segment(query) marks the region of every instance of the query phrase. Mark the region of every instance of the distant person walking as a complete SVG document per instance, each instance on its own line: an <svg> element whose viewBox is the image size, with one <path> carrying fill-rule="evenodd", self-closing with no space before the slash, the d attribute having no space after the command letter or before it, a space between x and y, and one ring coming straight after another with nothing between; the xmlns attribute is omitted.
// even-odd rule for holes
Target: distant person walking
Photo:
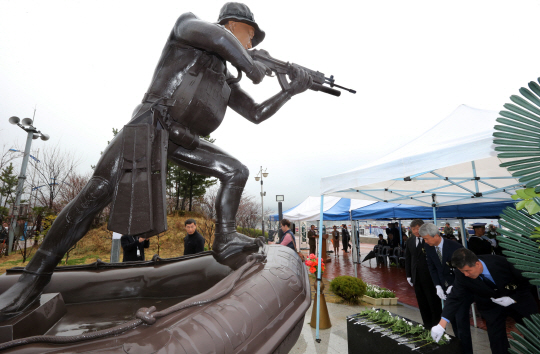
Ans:
<svg viewBox="0 0 540 354"><path fill-rule="evenodd" d="M315 230L315 226L311 224L311 228L308 232L308 239L310 251L308 252L311 254L315 254L316 252L316 244L317 234Z"/></svg>
<svg viewBox="0 0 540 354"><path fill-rule="evenodd" d="M339 247L339 231L337 230L337 226L334 225L333 227L332 236L332 241L334 252L335 257L339 256L338 255Z"/></svg>
<svg viewBox="0 0 540 354"><path fill-rule="evenodd" d="M453 236L454 232L454 230L450 225L449 223L446 223L444 229L444 234L446 237L450 237Z"/></svg>
<svg viewBox="0 0 540 354"><path fill-rule="evenodd" d="M205 241L204 237L198 233L195 219L187 219L185 222L185 229L187 233L186 237L184 239L184 256L187 255L199 253L204 251L204 247Z"/></svg>
<svg viewBox="0 0 540 354"><path fill-rule="evenodd" d="M342 224L342 239L343 249L345 253L348 253L348 247L350 239L350 235L347 229L347 228L346 224Z"/></svg>

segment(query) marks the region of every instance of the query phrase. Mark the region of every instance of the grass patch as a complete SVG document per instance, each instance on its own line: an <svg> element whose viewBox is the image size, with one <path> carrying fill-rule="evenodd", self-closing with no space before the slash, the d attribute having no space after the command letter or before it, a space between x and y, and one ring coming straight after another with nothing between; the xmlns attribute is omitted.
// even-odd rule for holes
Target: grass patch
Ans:
<svg viewBox="0 0 540 354"><path fill-rule="evenodd" d="M185 212L184 215L170 215L167 217L168 223L168 230L161 234L150 238L150 247L145 250L145 260L151 260L154 254L158 254L162 258L168 258L182 256L184 253L184 240L186 233L184 224L185 220L192 218L196 220L198 226L197 229L206 240L205 249L211 249L211 245L214 235L208 235L203 228L203 220L197 213ZM68 260L66 265L66 257L64 257L57 266L87 264L95 262L98 258L105 262L109 262L112 242L112 232L107 229L107 223L96 228L90 229L87 233L76 245L74 249L69 252ZM9 256L0 256L0 274L6 273L6 269L13 267L26 266L31 257L23 264L21 255L17 252ZM32 249L32 255L36 253L36 249ZM122 259L122 250L119 258Z"/></svg>

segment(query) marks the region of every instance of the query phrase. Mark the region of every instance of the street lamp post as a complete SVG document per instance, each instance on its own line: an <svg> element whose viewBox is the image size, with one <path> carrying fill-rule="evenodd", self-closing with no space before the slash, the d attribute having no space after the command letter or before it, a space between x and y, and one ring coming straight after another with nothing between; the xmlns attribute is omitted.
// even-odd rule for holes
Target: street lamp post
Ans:
<svg viewBox="0 0 540 354"><path fill-rule="evenodd" d="M268 177L268 172L266 172L266 168L263 172L262 165L256 177L255 178L256 182L260 180L261 184L261 202L262 212L261 216L262 226L262 233L263 237L265 236L264 217L264 210L263 197L265 196L266 192L263 191L263 176L264 178Z"/></svg>
<svg viewBox="0 0 540 354"><path fill-rule="evenodd" d="M9 231L9 235L8 254L10 254L13 246L14 238L14 232L17 222L21 197L23 192L24 182L26 178L26 170L30 153L31 144L33 139L41 138L44 142L49 139L49 135L42 133L33 126L33 120L29 118L25 118L21 121L18 117L14 116L8 119L10 123L18 126L28 133L20 174L18 178L18 182L15 201L13 208L11 224Z"/></svg>

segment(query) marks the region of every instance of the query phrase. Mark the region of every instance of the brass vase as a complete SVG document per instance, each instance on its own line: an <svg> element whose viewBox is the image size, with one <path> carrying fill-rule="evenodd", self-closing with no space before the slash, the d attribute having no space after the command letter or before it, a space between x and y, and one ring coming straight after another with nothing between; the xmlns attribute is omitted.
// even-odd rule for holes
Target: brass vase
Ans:
<svg viewBox="0 0 540 354"><path fill-rule="evenodd" d="M327 329L331 327L331 323L323 291L324 289L324 284L321 280L320 285L320 292L321 290L320 298L320 302L319 325L319 329ZM310 325L312 328L316 328L317 302L317 280L314 284L315 292L313 302L311 320Z"/></svg>

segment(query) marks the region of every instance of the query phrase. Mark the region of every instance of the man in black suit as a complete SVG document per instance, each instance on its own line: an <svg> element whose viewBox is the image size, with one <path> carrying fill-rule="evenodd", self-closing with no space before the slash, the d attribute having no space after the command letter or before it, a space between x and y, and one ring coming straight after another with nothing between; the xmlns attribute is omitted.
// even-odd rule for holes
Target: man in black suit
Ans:
<svg viewBox="0 0 540 354"><path fill-rule="evenodd" d="M184 255L196 254L204 251L205 240L203 236L199 234L196 230L197 226L196 225L196 221L193 219L187 219L185 222L185 227L187 234L184 240Z"/></svg>
<svg viewBox="0 0 540 354"><path fill-rule="evenodd" d="M455 250L463 247L462 245L450 240L445 239L440 236L438 228L432 223L421 225L419 232L425 243L424 247L426 251L427 263L437 294L441 300L446 300L446 296L450 294L452 290L455 278L454 269L451 263L451 258ZM470 327L469 308L474 300L472 294L468 294L467 298L457 310L456 313L451 315L450 321L454 332L461 341L462 350L464 354L472 354L473 350Z"/></svg>
<svg viewBox="0 0 540 354"><path fill-rule="evenodd" d="M506 317L510 316L523 325L522 319L538 312L538 307L531 292L530 282L504 257L492 255L477 256L470 250L462 248L455 251L450 261L460 272L456 272L453 290L447 298L440 323L432 328L431 333L434 340L438 341L444 333L448 318L462 306L464 299L468 294L473 294L479 311L486 322L490 346L493 354L499 354L508 353L509 344L506 331Z"/></svg>
<svg viewBox="0 0 540 354"><path fill-rule="evenodd" d="M144 248L149 248L149 240L141 237L132 236L126 235L122 235L121 240L121 245L123 249L123 262L134 261L145 261Z"/></svg>
<svg viewBox="0 0 540 354"><path fill-rule="evenodd" d="M395 222L393 225L391 230L393 235L394 242L396 242L397 243L396 248L400 243L400 233L399 222Z"/></svg>
<svg viewBox="0 0 540 354"><path fill-rule="evenodd" d="M392 249L392 250L400 245L399 242L399 238L396 238L393 234L389 234L388 237L388 241L387 239L388 247L389 245Z"/></svg>
<svg viewBox="0 0 540 354"><path fill-rule="evenodd" d="M416 219L412 221L410 226L414 237L408 238L405 254L405 264L407 279L410 285L414 287L415 292L421 315L424 326L428 328L438 323L442 309L441 301L437 295L427 264L426 256L424 248L424 242L419 233L419 229L424 223L421 219Z"/></svg>
<svg viewBox="0 0 540 354"><path fill-rule="evenodd" d="M342 239L343 249L345 253L348 253L348 247L350 239L350 235L347 228L346 224L342 224Z"/></svg>
<svg viewBox="0 0 540 354"><path fill-rule="evenodd" d="M379 237L378 244L379 246L383 247L388 245L386 239L385 241L382 234L379 234L378 237Z"/></svg>

